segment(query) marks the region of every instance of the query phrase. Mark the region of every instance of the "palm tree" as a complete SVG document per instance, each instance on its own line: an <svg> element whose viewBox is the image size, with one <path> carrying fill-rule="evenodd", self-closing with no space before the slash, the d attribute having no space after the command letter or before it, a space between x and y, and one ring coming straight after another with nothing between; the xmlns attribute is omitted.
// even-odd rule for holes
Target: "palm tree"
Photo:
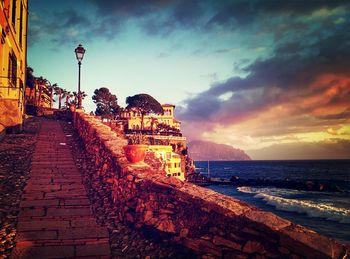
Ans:
<svg viewBox="0 0 350 259"><path fill-rule="evenodd" d="M72 104L76 106L78 102L78 96L77 92L74 91L73 93L74 101L73 99Z"/></svg>
<svg viewBox="0 0 350 259"><path fill-rule="evenodd" d="M56 86L57 88L57 83L56 83L52 85L51 84L48 80L47 82L48 82L47 88L49 92L50 100L50 108L52 108L53 104L53 96Z"/></svg>
<svg viewBox="0 0 350 259"><path fill-rule="evenodd" d="M42 77L39 77L35 78L35 81L38 86L39 90L38 96L36 96L36 100L35 102L37 106L40 106L41 104L43 88L43 85L45 85L47 80L41 76Z"/></svg>
<svg viewBox="0 0 350 259"><path fill-rule="evenodd" d="M80 94L81 102L81 104L83 99L84 101L84 98L88 96L84 91L81 91Z"/></svg>
<svg viewBox="0 0 350 259"><path fill-rule="evenodd" d="M67 92L66 90L61 88L57 86L56 86L54 90L56 92L53 94L58 95L59 99L59 107L57 108L61 109L61 107L62 99L63 99L66 92Z"/></svg>
<svg viewBox="0 0 350 259"><path fill-rule="evenodd" d="M68 108L69 107L69 103L70 97L71 99L74 95L69 91L68 90L65 94L65 98L66 98L65 102L65 106Z"/></svg>
<svg viewBox="0 0 350 259"><path fill-rule="evenodd" d="M79 97L78 93L74 91L73 94L74 100L70 103L76 106L78 105L78 97ZM81 91L80 94L81 100L82 100L88 95L83 91Z"/></svg>

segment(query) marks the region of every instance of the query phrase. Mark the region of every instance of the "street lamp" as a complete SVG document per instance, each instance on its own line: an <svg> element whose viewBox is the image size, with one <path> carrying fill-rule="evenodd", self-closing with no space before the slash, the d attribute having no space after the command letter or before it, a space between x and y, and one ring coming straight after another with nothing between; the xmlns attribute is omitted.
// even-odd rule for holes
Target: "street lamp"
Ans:
<svg viewBox="0 0 350 259"><path fill-rule="evenodd" d="M76 57L78 61L78 68L79 66L78 75L78 107L76 108L81 109L82 103L81 97L80 84L81 66L81 62L84 56L85 50L80 43L77 48L75 50Z"/></svg>

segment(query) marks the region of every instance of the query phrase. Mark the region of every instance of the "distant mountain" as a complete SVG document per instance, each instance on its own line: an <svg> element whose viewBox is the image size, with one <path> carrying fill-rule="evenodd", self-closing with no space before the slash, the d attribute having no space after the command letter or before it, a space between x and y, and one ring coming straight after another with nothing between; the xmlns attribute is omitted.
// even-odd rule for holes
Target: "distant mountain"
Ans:
<svg viewBox="0 0 350 259"><path fill-rule="evenodd" d="M197 140L195 140L188 143L188 148L189 156L194 160L200 161L207 160L228 160L226 161L233 160L251 160L251 158L242 150L231 147L233 146L222 144L218 144L213 142Z"/></svg>

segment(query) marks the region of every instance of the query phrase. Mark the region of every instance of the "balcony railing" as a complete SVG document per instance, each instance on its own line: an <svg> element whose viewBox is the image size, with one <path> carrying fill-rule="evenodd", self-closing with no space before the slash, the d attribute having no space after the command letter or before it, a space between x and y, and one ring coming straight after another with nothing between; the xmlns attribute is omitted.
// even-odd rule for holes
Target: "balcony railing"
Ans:
<svg viewBox="0 0 350 259"><path fill-rule="evenodd" d="M18 106L19 106L23 103L24 95L24 87L22 79L19 77L14 78L12 77L4 76L0 76L0 99L17 99L18 101ZM6 96L6 89L7 91L7 96L9 97L11 93L15 92L13 91L18 91L17 96L17 98L8 98L4 97ZM15 81L15 83L12 82ZM5 91L2 90L5 89Z"/></svg>

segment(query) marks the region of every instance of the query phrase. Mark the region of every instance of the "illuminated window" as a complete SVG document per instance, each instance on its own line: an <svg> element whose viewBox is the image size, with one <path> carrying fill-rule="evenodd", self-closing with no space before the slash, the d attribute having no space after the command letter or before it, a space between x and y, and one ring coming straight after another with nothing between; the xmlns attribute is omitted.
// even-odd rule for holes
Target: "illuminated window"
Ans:
<svg viewBox="0 0 350 259"><path fill-rule="evenodd" d="M9 80L13 87L16 87L17 69L17 59L14 53L12 51L9 56L8 74L8 76Z"/></svg>

